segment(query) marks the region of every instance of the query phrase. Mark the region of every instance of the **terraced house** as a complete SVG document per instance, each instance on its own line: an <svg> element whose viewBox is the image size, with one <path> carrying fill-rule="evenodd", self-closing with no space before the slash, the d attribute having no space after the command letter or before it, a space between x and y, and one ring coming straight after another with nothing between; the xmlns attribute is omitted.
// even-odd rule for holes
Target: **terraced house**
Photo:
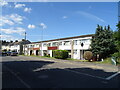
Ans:
<svg viewBox="0 0 120 90"><path fill-rule="evenodd" d="M53 54L52 55L52 50L68 50L69 52L69 58L79 59L83 59L83 55L85 51L89 51L90 47L91 41L93 34L88 34L90 35L84 35L72 37L62 38L50 40L43 41L37 42L32 42L34 43L24 45L25 51L24 51L26 55L37 55L44 56L49 55L51 58Z"/></svg>

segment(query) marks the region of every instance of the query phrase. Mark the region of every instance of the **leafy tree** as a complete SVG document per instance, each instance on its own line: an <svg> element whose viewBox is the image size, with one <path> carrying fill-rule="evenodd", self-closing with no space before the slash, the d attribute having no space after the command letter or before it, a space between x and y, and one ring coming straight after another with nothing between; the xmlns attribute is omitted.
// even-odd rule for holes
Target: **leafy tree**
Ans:
<svg viewBox="0 0 120 90"><path fill-rule="evenodd" d="M112 29L111 31L109 24L106 28L106 25L104 28L101 26L97 25L96 31L94 36L93 37L91 45L91 51L92 51L94 56L99 56L99 60L101 60L101 58L105 58L109 56L111 55L109 54L113 54L115 51L114 47L116 46L114 45L113 41L114 43L113 34Z"/></svg>

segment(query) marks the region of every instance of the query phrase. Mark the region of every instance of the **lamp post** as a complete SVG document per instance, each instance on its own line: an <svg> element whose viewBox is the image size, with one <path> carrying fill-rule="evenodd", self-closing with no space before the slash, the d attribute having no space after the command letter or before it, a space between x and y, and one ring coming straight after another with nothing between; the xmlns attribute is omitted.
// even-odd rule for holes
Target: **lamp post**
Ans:
<svg viewBox="0 0 120 90"><path fill-rule="evenodd" d="M42 42L43 38L43 30L47 28L47 27L44 23L40 23L40 27L42 27L41 35L42 33L41 38L41 56L42 54L42 50L43 52L42 48L42 44L43 40Z"/></svg>
<svg viewBox="0 0 120 90"><path fill-rule="evenodd" d="M42 46L43 34L43 29L41 32L41 57L42 55Z"/></svg>
<svg viewBox="0 0 120 90"><path fill-rule="evenodd" d="M26 37L26 33L25 31L25 35L24 39L25 37L24 44L24 56L25 54L25 47Z"/></svg>
<svg viewBox="0 0 120 90"><path fill-rule="evenodd" d="M1 33L0 34L0 53L2 53L2 44Z"/></svg>

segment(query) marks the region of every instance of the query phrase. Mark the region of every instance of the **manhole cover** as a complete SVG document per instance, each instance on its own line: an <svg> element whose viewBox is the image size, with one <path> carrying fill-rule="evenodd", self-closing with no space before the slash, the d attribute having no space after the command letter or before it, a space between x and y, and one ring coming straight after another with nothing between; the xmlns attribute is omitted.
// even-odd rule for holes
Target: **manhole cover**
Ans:
<svg viewBox="0 0 120 90"><path fill-rule="evenodd" d="M42 75L37 78L45 79L48 78L48 75Z"/></svg>

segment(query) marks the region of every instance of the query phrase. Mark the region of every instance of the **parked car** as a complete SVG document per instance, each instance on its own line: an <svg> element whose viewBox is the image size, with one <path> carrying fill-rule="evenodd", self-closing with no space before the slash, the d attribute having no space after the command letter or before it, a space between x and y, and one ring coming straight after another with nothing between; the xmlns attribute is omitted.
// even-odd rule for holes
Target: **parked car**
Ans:
<svg viewBox="0 0 120 90"><path fill-rule="evenodd" d="M17 56L18 54L18 52L14 51L12 51L11 54L11 56Z"/></svg>
<svg viewBox="0 0 120 90"><path fill-rule="evenodd" d="M7 56L7 53L6 52L2 52L2 56Z"/></svg>
<svg viewBox="0 0 120 90"><path fill-rule="evenodd" d="M10 56L12 54L10 53L12 52L8 51L6 52L7 56Z"/></svg>

